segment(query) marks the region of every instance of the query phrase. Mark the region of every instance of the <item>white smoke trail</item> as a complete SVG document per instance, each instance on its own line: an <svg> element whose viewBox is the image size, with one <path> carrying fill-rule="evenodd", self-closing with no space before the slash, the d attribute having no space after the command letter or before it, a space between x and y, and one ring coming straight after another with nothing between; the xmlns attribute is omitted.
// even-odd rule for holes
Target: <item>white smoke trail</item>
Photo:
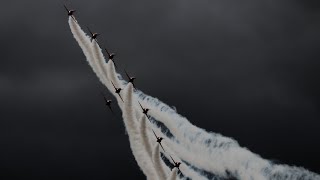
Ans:
<svg viewBox="0 0 320 180"><path fill-rule="evenodd" d="M92 68L95 73L98 77L101 82L111 91L116 98L118 98L113 89L113 87L110 81L115 81L114 84L115 82L116 87L120 87L118 81L116 81L112 74L112 75L105 70L110 69L114 69L113 64L112 62L105 63L105 59L98 44L94 41L91 42L90 37L86 35L86 34L81 28L78 23L76 23L70 16L69 19L69 24L71 31L74 36L74 37L83 51L85 56L86 56L87 61ZM122 102L120 103L118 99L118 103L121 108L122 106ZM115 70L111 71L113 70L109 71L109 72L113 72ZM110 66L111 63L111 68ZM109 66L110 68L107 67Z"/></svg>
<svg viewBox="0 0 320 180"><path fill-rule="evenodd" d="M90 42L90 38L89 38L75 21L71 18L69 18L69 24L72 32L74 36L84 53L90 66L92 67L94 71L98 76L100 80L108 89L114 88L110 82L112 80L116 87L120 87L118 81L118 77L114 77L115 72L114 65L110 60L106 65L105 59L96 41ZM129 113L124 113L126 128L129 136L132 150L135 157L139 165L143 170L143 171L147 177L154 177L151 179L156 179L150 169L153 167L149 165L149 168L142 168L147 166L145 161L146 161L141 153L142 149L140 148L142 147L139 141L137 133L137 128L134 124L135 120L132 118L136 117L134 115L129 118L131 116L125 116ZM118 100L119 107L123 107L122 102ZM151 163L151 149L150 151L149 159L149 164ZM118 98L114 91L110 91ZM107 73L106 69L110 69L108 70L112 73ZM144 140L148 140L145 137Z"/></svg>
<svg viewBox="0 0 320 180"><path fill-rule="evenodd" d="M233 172L231 168L226 168L226 164L223 162L225 161L228 163L233 163L235 162L234 158L238 159L238 155L244 159L232 167L237 167L235 171L239 171L239 174L243 172L242 167L245 167L249 165L241 165L242 162L246 162L246 158L252 158L246 154L251 152L241 149L235 153L229 150L222 150L217 149L215 152L215 157L210 157L210 155L204 154L203 155L203 151L191 151L186 148L183 144L178 144L170 139L166 139L164 146L165 146L165 149L169 149L174 154L184 161L200 169L205 170L214 174L220 177L227 177L226 170ZM245 176L255 173L254 172L259 171L258 169L252 173L246 173L240 176L244 179L249 179ZM256 173L258 174L254 176L254 179L264 179L260 173ZM258 165L262 163L257 160ZM217 160L211 160L215 158Z"/></svg>
<svg viewBox="0 0 320 180"><path fill-rule="evenodd" d="M151 144L148 137L150 136L150 133L146 130L150 129L150 126L147 125L148 120L145 115L140 112L141 116L139 123L140 123L139 132L140 137L142 146L141 146L144 150L146 155L145 156L146 160L148 160L150 164L154 164L155 173L157 174L160 180L165 179L165 172L163 168L163 164L160 160L160 154L159 150L152 155L152 154ZM159 157L156 160L155 158L154 160L155 156ZM151 157L151 155L152 156L152 160ZM131 83L130 85L132 86Z"/></svg>
<svg viewBox="0 0 320 180"><path fill-rule="evenodd" d="M284 165L276 165L266 160L244 148L240 147L236 141L230 138L224 137L219 134L213 133L208 133L202 129L195 127L185 118L181 116L168 106L157 99L146 95L137 90L131 97L135 99L132 105L134 106L136 112L142 112L136 100L141 101L142 105L152 109L149 114L167 127L174 137L168 143L168 144L177 157L188 163L194 168L198 168L198 171L205 170L217 177L222 178L227 178L231 176L238 179L297 179L301 180L310 179L320 179L320 176L302 168L292 167ZM108 88L115 95L111 86L106 84L107 80L105 77L106 71L108 79L114 81L117 87L122 86L127 83L122 80L120 75L116 73L113 64L109 61L107 65L98 63L105 59L99 55L101 49L97 51L98 47L88 48L87 37L76 23L72 23L69 18L71 30L87 58L89 63L99 78ZM132 121L135 121L133 117L137 117L132 109L129 112L122 104L116 95L125 120L125 124L128 131L134 127L127 123L126 117L130 119L128 113L132 112L130 116ZM139 140L129 137L131 145L134 142L139 142ZM150 170L150 175L146 174L148 178L156 176L151 173L154 170ZM136 151L135 147L132 146L132 150ZM141 168L144 165L138 162ZM142 170L146 172L146 166Z"/></svg>
<svg viewBox="0 0 320 180"><path fill-rule="evenodd" d="M275 167L268 161L264 160L246 149L239 146L237 142L232 139L224 137L219 134L213 133L208 133L203 130L192 125L183 117L178 114L168 106L157 100L140 92L141 93L136 95L139 97L142 104L151 108L150 114L165 125L168 128L175 138L179 145L183 147L178 150L175 148L177 156L195 166L203 170L214 173L220 177L228 177L230 172L234 176L240 179L269 179L280 172L279 171L275 172L269 170ZM293 167L292 171L288 166L282 166L292 173L295 171L296 179L320 179L319 175L315 174L304 169ZM282 175L285 171L281 171Z"/></svg>
<svg viewBox="0 0 320 180"><path fill-rule="evenodd" d="M104 79L106 81L102 82L110 89L112 88L112 86L109 78L108 77L106 70L107 65L105 61L105 59L97 42L93 40L91 44L90 44L93 51L94 58L93 60L94 64L97 64L100 70L100 74Z"/></svg>
<svg viewBox="0 0 320 180"><path fill-rule="evenodd" d="M114 64L110 59L107 64L107 68L108 72L107 70L108 77L114 84L117 88L123 88L124 86L124 84L120 83L119 78L120 77L122 76L117 75L116 71L115 70ZM122 101L120 97L114 93L114 91L113 87L110 89L109 90L113 92L118 101L118 104L121 109L122 109ZM120 94L121 96L121 91Z"/></svg>
<svg viewBox="0 0 320 180"><path fill-rule="evenodd" d="M173 142L169 139L166 139L165 144L163 144L163 146L166 151L167 152L163 152L168 160L171 161L167 153L171 154L177 161L181 162L181 159L177 157L175 157L177 153L181 153L179 152L184 150L180 147L180 146ZM202 177L200 173L196 173L196 171L182 163L180 167L181 171L183 172L184 176L187 176L188 178L200 180L205 180L206 178ZM155 168L157 171L158 172L160 168L162 171L160 170L161 173L163 170L167 175L168 173L168 167L163 167L163 163L158 163L156 164L155 164ZM155 149L152 156L153 162L155 163L155 158L158 162L161 160L156 159L158 157L155 157L158 152L158 155L160 155L160 150L161 149ZM148 136L154 136L150 129L148 129ZM157 133L155 134L159 134L159 131L156 129L153 130ZM154 141L156 143L156 147L160 145L155 141ZM155 150L159 150L158 151L156 154ZM163 151L162 148L161 151Z"/></svg>
<svg viewBox="0 0 320 180"><path fill-rule="evenodd" d="M83 52L86 57L87 61L92 68L93 70L96 74L101 82L104 84L105 81L102 75L101 74L101 70L97 65L94 60L93 54L91 48L91 43L89 38L84 32L78 24L78 23L75 22L71 16L70 15L68 20L71 31L74 37L78 43L81 48Z"/></svg>
<svg viewBox="0 0 320 180"><path fill-rule="evenodd" d="M149 162L145 155L146 154L142 147L141 141L136 122L136 118L135 113L132 102L133 100L132 94L133 90L132 84L128 84L128 86L124 89L124 93L125 101L123 109L123 117L125 125L126 126L130 142L130 145L134 156L138 164L148 179L158 179L154 169L152 165Z"/></svg>
<svg viewBox="0 0 320 180"><path fill-rule="evenodd" d="M147 122L146 116L144 115L142 115L140 121L140 134L142 142L142 144L144 144L145 149L148 155L148 157L151 157L152 153L151 145L149 141L147 129L148 128L147 125L146 120Z"/></svg>
<svg viewBox="0 0 320 180"><path fill-rule="evenodd" d="M192 168L187 166L183 163L182 162L179 168L180 168L182 174L187 177L192 179L201 180L206 180L208 179L203 176L201 176L201 174L196 172L192 169L190 169ZM180 158L178 158L177 159L176 154L175 154L170 155L174 158L176 162L181 162ZM172 163L173 163L170 158L166 155L166 158L171 160L169 161Z"/></svg>
<svg viewBox="0 0 320 180"><path fill-rule="evenodd" d="M176 168L174 168L171 173L169 177L168 176L167 180L176 180L178 175L177 176L177 172L178 172Z"/></svg>
<svg viewBox="0 0 320 180"><path fill-rule="evenodd" d="M159 144L157 143L153 152L153 153L152 157L155 168L160 180L165 179L167 179L167 175L166 175L168 171L165 171L164 167L162 165L163 163L160 158L161 158L160 155Z"/></svg>
<svg viewBox="0 0 320 180"><path fill-rule="evenodd" d="M73 19L69 18L69 24L72 32L74 36L84 53L90 66L92 67L94 71L98 76L101 82L109 89L113 88L109 81L112 81L116 87L121 87L116 74L113 62L109 60L108 64L104 64L105 59L98 45L95 41L91 42L90 43L90 39L84 32L81 28ZM140 167L144 166L139 164L147 163L143 160L140 160L137 151L141 151L141 149L135 147L142 147L144 146L134 145L139 142L139 141L133 129L137 129L134 124L134 120L128 120L131 118L125 118L126 113L124 113L124 118L131 144L134 155ZM146 125L145 120L146 122L145 116L142 116L142 126L140 129L142 137L142 142L145 143L144 148L145 146L150 158L151 158L151 148L146 135ZM122 107L122 101L118 100L120 107ZM113 90L110 91L117 97ZM150 172L150 170L146 170L144 171ZM148 176L155 176L153 175L148 175L145 173ZM144 170L149 168L143 168ZM125 112L125 109L122 110ZM108 69L108 71L105 70Z"/></svg>

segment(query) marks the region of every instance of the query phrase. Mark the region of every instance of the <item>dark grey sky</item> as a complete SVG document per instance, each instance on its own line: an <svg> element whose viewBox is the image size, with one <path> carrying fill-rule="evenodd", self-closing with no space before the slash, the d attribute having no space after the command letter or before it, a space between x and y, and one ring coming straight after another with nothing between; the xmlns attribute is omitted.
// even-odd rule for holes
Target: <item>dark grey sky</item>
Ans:
<svg viewBox="0 0 320 180"><path fill-rule="evenodd" d="M105 45L117 52L117 63L138 78L136 84L141 90L177 107L179 113L185 116L194 124L209 131L217 132L237 140L243 146L267 159L273 159L286 164L302 166L320 174L320 130L320 86L319 82L320 72L320 3L314 0L252 0L204 1L179 0L147 1L92 0L87 2L67 1L67 5L78 10L76 16L83 27L90 26L92 30L102 33ZM29 177L43 179L100 179L134 177L138 179L143 177L132 157L123 124L119 117L113 119L98 92L103 88L86 62L80 48L73 38L67 23L67 17L62 6L63 1L46 1L40 0L26 1L12 0L0 3L1 42L0 83L1 116L0 125L0 176L4 179L24 179Z"/></svg>

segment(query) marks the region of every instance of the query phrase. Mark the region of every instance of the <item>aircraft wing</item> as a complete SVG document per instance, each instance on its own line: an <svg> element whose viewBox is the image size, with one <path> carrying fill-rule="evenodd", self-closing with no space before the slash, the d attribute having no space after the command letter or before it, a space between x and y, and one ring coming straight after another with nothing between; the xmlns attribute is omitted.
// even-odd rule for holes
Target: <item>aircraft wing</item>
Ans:
<svg viewBox="0 0 320 180"><path fill-rule="evenodd" d="M169 155L172 160L174 163L175 164L176 163L172 157L173 156Z"/></svg>
<svg viewBox="0 0 320 180"><path fill-rule="evenodd" d="M161 143L159 143L164 152L165 152L165 151Z"/></svg>
<svg viewBox="0 0 320 180"><path fill-rule="evenodd" d="M93 35L93 34L88 26L87 28L90 33L92 37Z"/></svg>
<svg viewBox="0 0 320 180"><path fill-rule="evenodd" d="M113 82L111 81L112 84L115 89L116 89L116 88Z"/></svg>
<svg viewBox="0 0 320 180"><path fill-rule="evenodd" d="M130 77L125 69L125 73L128 78L129 80L130 78Z"/></svg>
<svg viewBox="0 0 320 180"><path fill-rule="evenodd" d="M144 110L144 109L139 101L138 102L142 110Z"/></svg>
<svg viewBox="0 0 320 180"><path fill-rule="evenodd" d="M120 94L118 94L120 98L122 101L123 102L124 102Z"/></svg>
<svg viewBox="0 0 320 180"><path fill-rule="evenodd" d="M110 110L112 113L113 115L114 113L112 109L111 106L108 106Z"/></svg>
<svg viewBox="0 0 320 180"><path fill-rule="evenodd" d="M69 9L64 5L63 5L67 12L69 13Z"/></svg>
<svg viewBox="0 0 320 180"><path fill-rule="evenodd" d="M107 49L106 47L105 49L107 53L109 57L110 55L110 54L108 50Z"/></svg>
<svg viewBox="0 0 320 180"><path fill-rule="evenodd" d="M158 140L158 138L156 134L152 128L153 133Z"/></svg>

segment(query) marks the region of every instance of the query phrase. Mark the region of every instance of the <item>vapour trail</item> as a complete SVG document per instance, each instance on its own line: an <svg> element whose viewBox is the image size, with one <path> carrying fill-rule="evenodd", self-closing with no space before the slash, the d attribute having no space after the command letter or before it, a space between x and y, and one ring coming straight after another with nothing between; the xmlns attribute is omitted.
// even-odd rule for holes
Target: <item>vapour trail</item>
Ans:
<svg viewBox="0 0 320 180"><path fill-rule="evenodd" d="M160 162L160 150L162 151L162 153L166 154L167 153L171 154L171 155L183 150L181 147L174 143L169 139L165 139L165 140L169 140L164 142L163 147L167 150L164 153L162 149L160 149L159 148L159 144L155 141L157 140L152 141L156 149L155 148L152 154L152 159L155 166L155 168L159 176L164 177L168 177L164 174L168 174L168 170L169 170L167 166L166 165L165 167L163 162ZM184 164L183 162L180 167L182 170L183 168L184 175L190 178L195 179L201 180L206 178L202 177L201 172L194 173L197 171L193 169L192 169ZM145 131L147 135L147 137L152 137L155 139L154 135L152 131L152 130L151 126L150 128L146 128ZM153 130L157 133L155 134L160 134L158 130L156 129ZM180 162L182 162L181 159L176 157L176 160ZM167 179L165 178L159 178L162 179ZM176 150L173 151L172 148ZM169 159L169 157L166 158ZM160 163L155 163L158 162Z"/></svg>
<svg viewBox="0 0 320 180"><path fill-rule="evenodd" d="M203 176L198 172L197 172L190 167L185 165L186 164L182 163L179 168L180 168L181 171L183 175L189 178L197 180L206 180L208 179ZM170 152L163 154L165 155L167 159L169 159L172 164L173 164L173 163L170 157L169 158L169 154L173 157L176 162L182 162L180 158L179 159L177 154L170 154ZM176 169L175 167L174 169Z"/></svg>
<svg viewBox="0 0 320 180"><path fill-rule="evenodd" d="M112 90L113 87L108 76L108 74L105 69L108 69L108 64L105 63L105 59L98 44L94 41L91 42L90 37L86 35L86 34L81 28L78 23L76 23L70 16L69 18L69 23L71 31L74 36L74 37L83 51L85 56L86 56L87 61L92 68L95 73L98 77L101 82L114 94L112 95L117 95ZM119 82L115 82L117 86ZM119 102L119 106L123 106Z"/></svg>
<svg viewBox="0 0 320 180"><path fill-rule="evenodd" d="M120 87L119 83L114 76L110 76L106 71L108 68L110 73L114 71L114 65L110 60L108 64L105 64L103 55L96 41L90 42L89 38L80 27L78 24L73 21L73 19L69 18L69 24L72 32L74 36L84 53L90 65L93 69L95 73L99 76L100 80L108 89L113 89L113 85L108 81L113 80L116 87ZM134 120L130 121L125 121L127 125L126 126L129 137L131 140L131 144L135 158L139 164L147 163L143 160L138 159L143 155L139 156L137 152L143 150L139 147L144 147L140 145L135 146L139 141L137 136L133 135L133 129L138 129L133 125ZM154 177L151 179L156 179L152 174L148 168L143 168L143 170L148 177ZM149 163L151 163L151 151L150 149ZM120 101L118 99L118 102L121 107L123 106ZM111 92L117 97L113 90ZM141 164L140 167L144 167ZM127 117L123 119L128 119ZM140 148L133 148L138 147Z"/></svg>
<svg viewBox="0 0 320 180"><path fill-rule="evenodd" d="M164 173L165 173L163 169L163 162L160 161L160 153L158 150L157 154L153 155L152 154L151 144L152 144L149 140L148 136L152 137L148 131L148 130L152 127L147 125L149 121L146 117L141 111L140 113L141 117L139 122L136 123L140 123L139 132L140 137L142 146L141 147L145 152L145 157L149 164L153 164L154 166L155 172L158 176L160 180L164 179L166 179L162 177L166 177ZM158 157L157 161L155 161L154 157L157 155ZM155 142L157 141L153 141L151 142ZM131 84L130 84L131 86L133 85Z"/></svg>
<svg viewBox="0 0 320 180"><path fill-rule="evenodd" d="M69 24L71 31L74 36L74 37L83 51L85 56L86 56L87 61L92 68L95 73L98 77L100 81L103 84L109 89L116 98L118 98L115 93L113 89L113 87L108 76L106 69L108 69L108 64L105 63L105 59L98 44L94 41L91 42L90 37L86 35L86 34L81 28L78 23L74 21L70 16L69 18ZM120 103L118 99L118 104L121 108L122 106L122 102ZM119 82L115 82L117 87Z"/></svg>
<svg viewBox="0 0 320 180"><path fill-rule="evenodd" d="M152 144L152 146L156 147L154 149L152 152L152 159L154 163L158 162L160 163L157 163L158 169L162 169L158 172L160 172L160 174L165 174L160 176L168 177L167 176L170 171L169 167L162 161L161 160L160 152L162 152L164 154L168 152L172 152L171 148L169 148L166 144L166 142L163 142L167 139L163 139L162 142L161 142L164 148L165 150L166 148L166 152L165 153L161 147L160 149L160 146L158 142L157 142L155 137L154 136L153 132L151 132L153 128L149 128L145 131L147 131L149 137L153 137L155 139ZM157 129L154 129L154 130L157 134L161 134L157 132Z"/></svg>
<svg viewBox="0 0 320 180"><path fill-rule="evenodd" d="M164 114L162 112L158 110L157 106L154 106L154 105L150 107L151 103L144 104L145 101L142 101L142 99L140 99L144 107L148 107L152 109L150 112L151 115L162 122L166 125L178 140L180 142L184 142L189 145L187 148L188 149L196 144L194 143L184 139L184 136L179 135L179 131L176 131L174 130L178 128L170 128L170 120L166 121L161 121L162 119L167 120L167 119L160 116ZM116 79L118 75L116 73L113 67L109 72L113 72L111 76L115 82L120 81L119 79ZM213 170L212 169L208 169L208 164L203 164L203 162L196 163L199 167L209 171ZM194 154L194 151L190 151L187 155L186 152L184 157L192 157L192 154ZM141 109L136 100L135 104L137 104L135 106L138 112ZM159 101L148 96L146 99L154 100L158 103L160 104L160 102ZM225 175L225 171L221 169L222 171L219 173L223 176ZM140 95L135 94L135 95L140 96L147 96L141 93ZM208 161L208 159L205 160L209 163L210 163L213 161ZM191 158L186 158L186 160L189 160ZM224 140L224 143L228 144L229 142L226 143ZM126 84L124 83L118 83L121 84ZM162 106L161 109L164 109ZM177 138L178 137L183 137L181 138ZM220 138L223 139L224 137ZM166 109L168 109L167 106Z"/></svg>
<svg viewBox="0 0 320 180"><path fill-rule="evenodd" d="M109 78L113 81L116 86L120 87L120 83L121 84L123 85L127 83L122 82L122 83L117 81L120 81L119 78L120 75L117 74L115 70L114 65L112 62L113 61L109 61L107 66L109 71ZM202 179L199 175L193 172L194 171L187 167L186 168L182 168L188 177L190 177L196 179ZM142 146L139 147L145 147L145 148L148 152L148 144L146 140L148 139L142 139ZM139 108L136 108L136 112L140 112L141 115L141 110L139 105L134 106ZM146 164L147 158L149 156L146 156L144 160ZM118 100L118 103L121 103L121 100ZM139 134L143 137L144 137L144 134ZM136 101L132 103L135 104L133 103L138 102ZM126 126L129 128L130 128L130 126ZM145 117L143 114L142 117ZM124 113L125 115L125 111L124 109ZM129 85L128 83L127 87ZM132 86L131 83L130 86ZM144 122L147 120L143 119L145 120ZM133 95L133 90L132 93ZM138 116L137 114L136 117ZM145 129L144 127L143 129ZM147 176L148 178L148 175Z"/></svg>
<svg viewBox="0 0 320 180"><path fill-rule="evenodd" d="M68 20L70 28L73 35L76 40L81 48L83 52L86 57L87 61L92 68L93 70L96 74L101 82L104 84L105 81L101 73L102 70L99 68L95 62L92 51L91 47L91 43L89 38L84 32L78 24L78 23L75 22L71 16Z"/></svg>
<svg viewBox="0 0 320 180"><path fill-rule="evenodd" d="M163 146L166 151L167 152L163 152L162 149L159 149L158 148L159 152L157 153L160 153L160 150L162 151L168 160L172 163L170 158L169 155L171 155L176 161L177 162L182 162L181 166L180 167L181 170L185 176L190 178L192 179L203 180L207 179L202 176L201 172L195 170L188 166L184 164L180 158L175 154L177 154L181 152L184 152L184 149L180 146L169 139L165 139L165 143L163 140L162 142ZM148 135L149 136L154 136L150 127L147 131ZM168 175L168 167L162 167L162 168ZM155 155L156 154L154 151L152 157L154 163ZM160 134L157 128L153 130L157 133L155 134ZM156 165L158 166L162 166L165 164L161 163L159 164ZM155 141L154 141L157 146L160 145ZM156 169L158 172L157 168Z"/></svg>
<svg viewBox="0 0 320 180"><path fill-rule="evenodd" d="M177 145L171 147L179 158L202 170L205 170L214 174L221 178L230 176L230 174L237 179L296 179L302 180L307 179L320 179L319 175L316 174L302 168L292 167L285 165L276 165L266 160L244 148L240 147L236 141L230 138L224 137L219 134L213 133L208 133L202 129L193 126L188 120L177 113L167 105L161 102L157 99L146 95L140 91L136 91L131 97L136 101L132 104L137 112L141 110L137 102L137 99L141 101L142 105L152 109L149 114L158 121L163 123L170 131L173 135L171 143L173 142ZM113 65L109 62L107 67L98 64L100 69L107 68L107 73L109 78L114 80L115 84L123 86L126 82L122 80L121 76L115 72ZM97 64L93 63L96 59L91 57L89 53L84 51L93 51L83 48L83 42L78 40L77 37L76 32L72 31L74 35L84 52L90 64L101 81L103 71L97 71ZM120 107L123 111L125 118L128 111L123 110L126 108L121 107L121 103L119 103ZM77 34L85 39L88 38L85 34ZM129 130L131 126L126 125L127 130ZM112 88L108 87L111 92L113 92ZM132 140L129 135L130 144ZM74 30L72 26L70 30ZM193 158L196 154L197 158ZM184 149L184 151L179 150Z"/></svg>
<svg viewBox="0 0 320 180"><path fill-rule="evenodd" d="M157 175L156 175L154 167L150 164L148 159L146 157L146 152L143 150L136 122L136 118L135 113L132 102L133 100L132 94L133 90L132 84L128 84L126 88L124 90L124 95L125 101L123 109L123 117L126 128L129 136L130 144L133 154L138 164L148 179L153 180L154 178L154 180L158 179Z"/></svg>
<svg viewBox="0 0 320 180"><path fill-rule="evenodd" d="M150 142L148 136L147 127L148 129L147 125L147 121L146 116L141 113L142 114L141 118L139 122L140 122L140 128L139 126L140 132L139 130L142 142L142 144L144 144L145 149L147 153L148 157L151 157L152 151Z"/></svg>
<svg viewBox="0 0 320 180"><path fill-rule="evenodd" d="M179 115L172 109L158 100L144 94L140 92L139 96L142 104L151 108L150 114L159 121L165 124L165 125L170 131L173 134L179 145L183 147L184 151L177 151L176 155L182 159L187 161L199 168L213 173L221 177L228 177L227 172L231 173L236 177L240 179L272 179L276 173L278 178L279 177L286 179L286 176L279 176L278 173L285 173L285 171L278 171L280 170L271 171L268 169L274 169L275 166L270 162L251 152L245 148L241 148L236 141L230 138L224 137L219 134L213 133L208 133L201 129L194 126L183 117ZM302 168L295 168L297 167L287 168L290 166L282 166L292 173L297 174L296 179L320 179L318 175ZM267 174L265 169L269 170Z"/></svg>
<svg viewBox="0 0 320 180"><path fill-rule="evenodd" d="M93 58L94 64L97 64L100 69L100 74L103 78L104 76L104 83L109 89L112 88L112 85L109 78L108 77L106 70L107 69L107 65L105 61L105 59L97 42L93 40L90 44L91 45L91 49L93 49L94 60Z"/></svg>
<svg viewBox="0 0 320 180"><path fill-rule="evenodd" d="M110 81L112 81L117 88L122 88L122 89L124 88L124 84L120 83L119 78L115 70L114 64L110 59L107 64L107 74ZM114 93L114 87L112 87L112 88L108 90L111 91L114 95L116 98L118 102L119 107L122 109L122 101L118 95ZM120 94L121 96L121 91Z"/></svg>
<svg viewBox="0 0 320 180"><path fill-rule="evenodd" d="M100 80L108 89L113 89L108 81L109 79L114 83L116 87L121 87L119 81L118 83L119 77L115 71L114 64L110 60L107 65L104 65L104 58L102 54L101 50L98 45L95 41L91 42L89 38L80 27L79 25L69 18L69 23L71 28L72 34L73 32L75 38L84 52L85 55L90 65L93 69L96 74L100 76ZM143 168L143 164L146 164L146 158L141 160L138 151L142 152L142 150L136 147L146 147L148 150L148 145L140 146L135 146L139 141L137 136L133 135L134 131L130 131L137 128L134 124L134 119L131 121L125 119L131 119L126 117L124 112L124 118L128 133L133 153L137 161L140 166L144 172L146 171L152 174L150 169L146 168ZM154 175L149 175L145 173L146 176L155 178ZM119 100L118 98L118 103L121 107L123 106ZM111 90L110 91L117 97L117 95ZM109 74L104 70L108 69ZM125 112L125 109L121 109ZM144 131L147 128L143 128ZM136 111L141 111L140 109ZM147 140L146 138L142 140ZM126 83L122 83L122 85L124 84ZM150 157L151 160L151 152ZM135 115L131 116L134 117ZM141 116L144 117L146 116Z"/></svg>
<svg viewBox="0 0 320 180"><path fill-rule="evenodd" d="M177 172L178 172L176 168L174 169L173 169L170 175L167 179L168 180L176 180L178 175L177 176Z"/></svg>
<svg viewBox="0 0 320 180"><path fill-rule="evenodd" d="M167 179L167 175L166 175L168 171L165 171L163 166L161 165L165 162L162 162L160 155L159 145L158 142L155 146L155 148L152 155L153 162L156 170L156 172L161 180Z"/></svg>

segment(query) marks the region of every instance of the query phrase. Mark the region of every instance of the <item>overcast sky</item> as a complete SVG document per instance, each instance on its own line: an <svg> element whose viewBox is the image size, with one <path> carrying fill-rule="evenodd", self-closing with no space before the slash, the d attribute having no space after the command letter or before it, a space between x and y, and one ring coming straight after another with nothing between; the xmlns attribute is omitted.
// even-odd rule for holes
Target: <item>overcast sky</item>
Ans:
<svg viewBox="0 0 320 180"><path fill-rule="evenodd" d="M81 49L73 38L67 23L67 16L62 3L77 10L76 17L82 27L88 26L94 31L101 33L103 38L102 43L118 54L116 58L121 73L124 67L131 74L137 77L136 86L143 91L177 108L178 112L189 119L196 126L234 138L243 146L267 159L271 159L277 162L304 167L320 174L320 92L320 50L320 2L313 0L237 0L219 1L197 0L128 1L110 0L75 1L11 0L0 3L1 42L0 69L0 98L1 102L0 115L0 176L6 179L24 179L28 177L43 179L74 179L143 178L129 148L129 144L120 115L120 110L116 107L117 117L112 117L99 93L104 89L87 63Z"/></svg>

